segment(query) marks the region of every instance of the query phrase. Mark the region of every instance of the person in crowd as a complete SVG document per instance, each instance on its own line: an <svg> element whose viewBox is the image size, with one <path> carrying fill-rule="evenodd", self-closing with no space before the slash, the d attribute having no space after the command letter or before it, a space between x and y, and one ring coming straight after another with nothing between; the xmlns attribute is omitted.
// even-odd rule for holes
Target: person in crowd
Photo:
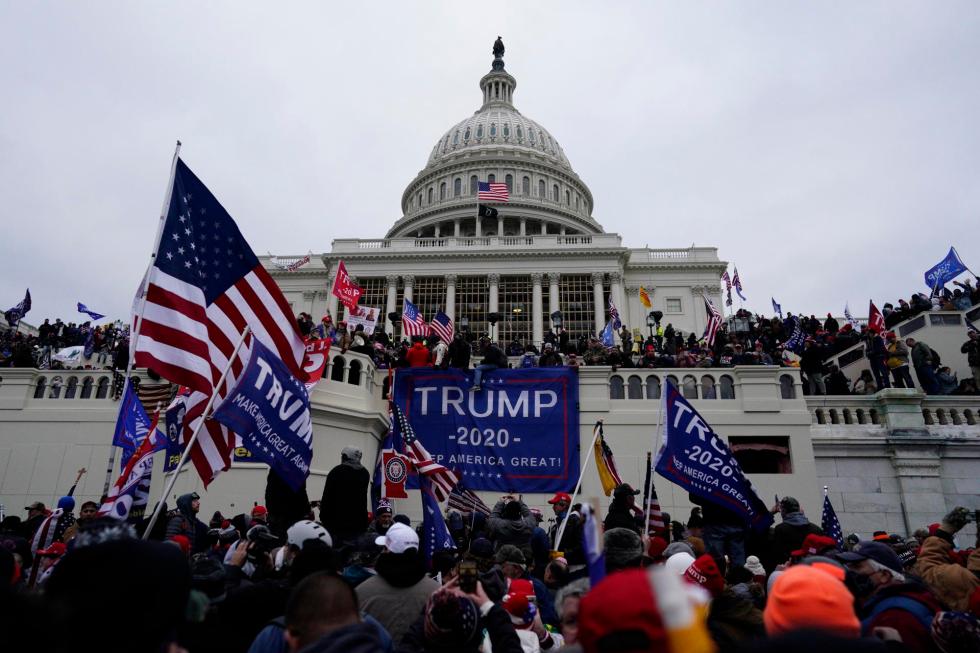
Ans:
<svg viewBox="0 0 980 653"><path fill-rule="evenodd" d="M938 384L936 378L934 366L938 361L934 361L934 353L930 346L922 341L916 341L913 337L908 337L905 344L911 351L911 359L917 375L924 391L928 394L938 394Z"/></svg>
<svg viewBox="0 0 980 653"><path fill-rule="evenodd" d="M196 491L179 496L176 502L177 508L168 515L166 531L165 536L167 540L172 540L176 537L181 536L185 538L189 544L191 552L195 553L204 551L208 548L207 532L208 528L197 516L200 510L200 498Z"/></svg>
<svg viewBox="0 0 980 653"><path fill-rule="evenodd" d="M807 337L804 345L804 349L801 355L800 369L806 376L808 380L810 393L812 395L826 395L826 388L824 380L824 368L823 364L824 356L823 350L821 346L817 345L815 339L811 337Z"/></svg>
<svg viewBox="0 0 980 653"><path fill-rule="evenodd" d="M829 366L829 371L825 379L826 388L829 395L846 395L850 394L850 384L847 378L835 363Z"/></svg>
<svg viewBox="0 0 980 653"><path fill-rule="evenodd" d="M449 346L449 364L451 368L467 370L470 366L471 348L465 338L465 334L461 331L456 331L452 342Z"/></svg>
<svg viewBox="0 0 980 653"><path fill-rule="evenodd" d="M727 556L731 566L742 566L745 562L745 523L741 516L711 501L706 500L694 494L689 494L690 501L696 505L700 505L704 523L703 538L707 551L717 560L723 560Z"/></svg>
<svg viewBox="0 0 980 653"><path fill-rule="evenodd" d="M384 536L393 523L393 510L390 500L382 498L378 502L376 510L374 512L374 518L368 528L368 532L378 536Z"/></svg>
<svg viewBox="0 0 980 653"><path fill-rule="evenodd" d="M377 575L359 584L355 590L363 612L375 618L388 632L397 646L415 622L428 602L430 596L440 588L439 583L427 576L424 561L419 549L419 539L413 528L395 522L384 535L377 538L376 543L384 548L375 565Z"/></svg>
<svg viewBox="0 0 980 653"><path fill-rule="evenodd" d="M433 335L435 342L432 348L432 361L433 367L440 369L448 369L450 361L448 344L440 337Z"/></svg>
<svg viewBox="0 0 980 653"><path fill-rule="evenodd" d="M36 501L25 507L27 514L27 519L22 522L20 528L20 535L27 540L32 540L38 528L45 519L48 512L43 502Z"/></svg>
<svg viewBox="0 0 980 653"><path fill-rule="evenodd" d="M772 529L771 542L775 563L781 564L789 560L794 551L801 549L804 541L809 535L823 535L823 529L809 521L801 510L798 500L792 497L783 497L773 509L773 513L779 512L782 521Z"/></svg>
<svg viewBox="0 0 980 653"><path fill-rule="evenodd" d="M554 345L550 342L544 344L542 354L538 360L538 367L557 367L562 366L563 362L561 354L556 351Z"/></svg>
<svg viewBox="0 0 980 653"><path fill-rule="evenodd" d="M570 573L584 569L585 563L584 553L582 549L582 521L580 513L570 513L571 497L566 493L558 491L548 502L552 507L555 517L555 521L549 531L552 550L560 551L568 562ZM562 533L562 523L567 521L567 525ZM561 531L560 542L558 537Z"/></svg>
<svg viewBox="0 0 980 653"><path fill-rule="evenodd" d="M909 350L905 343L900 340L894 332L890 331L886 334L888 356L886 363L892 375L894 388L915 388L909 368Z"/></svg>
<svg viewBox="0 0 980 653"><path fill-rule="evenodd" d="M551 601L551 597L543 581L530 576L527 563L528 559L522 550L513 545L508 544L500 547L494 555L494 560L507 584L511 584L517 580L525 580L531 584L543 620L546 624L557 625L558 619Z"/></svg>
<svg viewBox="0 0 980 653"><path fill-rule="evenodd" d="M634 529L614 527L605 529L603 536L603 548L605 559L605 568L607 575L621 570L641 567L643 563L643 556L644 552L643 543L639 535Z"/></svg>
<svg viewBox="0 0 980 653"><path fill-rule="evenodd" d="M341 454L341 463L333 468L327 475L320 506L321 521L331 534L335 542L341 543L350 541L365 531L368 524L368 517L366 508L368 487L370 482L370 475L366 468L361 464L362 452L354 447L345 447Z"/></svg>
<svg viewBox="0 0 980 653"><path fill-rule="evenodd" d="M956 374L947 366L942 366L937 369L935 376L937 385L937 392L941 395L949 395L954 393L959 386L959 381Z"/></svg>
<svg viewBox="0 0 980 653"><path fill-rule="evenodd" d="M471 389L475 391L483 390L482 385L483 378L486 373L498 369L506 369L508 366L508 360L506 355L497 345L493 343L487 338L483 337L480 342L480 348L483 355L483 359L474 369L473 385Z"/></svg>
<svg viewBox="0 0 980 653"><path fill-rule="evenodd" d="M821 562L811 565L796 565L782 572L772 584L763 616L766 632L771 638L797 631L817 631L848 639L858 639L861 635L861 624L855 611L853 598L845 583L846 574L844 569L828 562Z"/></svg>
<svg viewBox="0 0 980 653"><path fill-rule="evenodd" d="M971 329L968 333L968 339L961 347L960 352L967 355L967 363L971 370L975 384L980 386L980 332Z"/></svg>
<svg viewBox="0 0 980 653"><path fill-rule="evenodd" d="M411 346L406 355L407 360L410 367L426 367L431 365L431 353L424 343L420 336L415 336Z"/></svg>
<svg viewBox="0 0 980 653"><path fill-rule="evenodd" d="M533 345L528 344L525 347L518 364L518 368L529 368L538 367L538 357L535 352Z"/></svg>
<svg viewBox="0 0 980 653"><path fill-rule="evenodd" d="M487 532L489 537L494 543L497 550L504 545L514 545L521 549L530 548L531 535L537 526L537 522L524 502L510 495L505 495L495 505L487 522Z"/></svg>
<svg viewBox="0 0 980 653"><path fill-rule="evenodd" d="M915 574L921 577L943 604L952 610L969 611L971 599L980 603L980 529L965 566L953 560L951 554L954 549L953 537L965 527L971 516L970 511L962 507L956 507L945 516L938 527L927 532L922 542L914 569Z"/></svg>
<svg viewBox="0 0 980 653"><path fill-rule="evenodd" d="M854 382L853 386L852 393L856 395L872 395L876 393L878 389L870 370L862 370L858 379Z"/></svg>
<svg viewBox="0 0 980 653"><path fill-rule="evenodd" d="M888 357L888 351L883 338L878 332L870 328L866 328L864 337L865 339L865 354L869 361L870 366L879 390L891 387L886 361Z"/></svg>
<svg viewBox="0 0 980 653"><path fill-rule="evenodd" d="M357 595L349 585L337 576L321 572L306 577L292 592L285 613L285 639L291 651L303 651L307 653L379 653L384 650L376 627L361 620L359 612Z"/></svg>
<svg viewBox="0 0 980 653"><path fill-rule="evenodd" d="M640 490L634 490L627 482L617 486L613 492L613 500L610 504L603 526L607 531L614 528L626 528L639 534L641 529L638 523L638 518L642 512L636 505L635 497L639 494Z"/></svg>

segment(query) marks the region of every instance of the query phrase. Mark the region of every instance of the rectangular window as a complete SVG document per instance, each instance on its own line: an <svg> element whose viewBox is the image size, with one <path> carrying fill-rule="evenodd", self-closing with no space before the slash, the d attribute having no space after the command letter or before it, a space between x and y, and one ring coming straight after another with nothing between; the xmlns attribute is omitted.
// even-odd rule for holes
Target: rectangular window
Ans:
<svg viewBox="0 0 980 653"><path fill-rule="evenodd" d="M456 317L455 322L458 329L463 330L463 318L466 318L468 332L473 339L487 334L487 323L486 316L488 311L489 293L488 279L484 276L461 276L457 278L456 289Z"/></svg>
<svg viewBox="0 0 980 653"><path fill-rule="evenodd" d="M665 299L665 313L682 313L682 305L681 298L673 298L669 297Z"/></svg>
<svg viewBox="0 0 980 653"><path fill-rule="evenodd" d="M789 474L793 473L790 451L789 436L729 436L729 445L732 452L742 469L747 474L759 473L764 474Z"/></svg>
<svg viewBox="0 0 980 653"><path fill-rule="evenodd" d="M498 302L501 319L497 324L494 334L495 339L503 348L515 341L524 346L532 340L532 283L530 277L526 276L502 276L498 288Z"/></svg>

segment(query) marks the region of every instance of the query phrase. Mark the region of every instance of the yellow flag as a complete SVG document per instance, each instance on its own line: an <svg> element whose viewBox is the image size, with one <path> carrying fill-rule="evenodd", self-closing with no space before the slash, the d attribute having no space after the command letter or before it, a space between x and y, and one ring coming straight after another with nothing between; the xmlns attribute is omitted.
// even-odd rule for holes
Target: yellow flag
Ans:
<svg viewBox="0 0 980 653"><path fill-rule="evenodd" d="M598 474L604 493L608 498L620 482L614 474L614 471L610 469L608 460L603 449L603 440L601 436L595 440L594 449L594 453Z"/></svg>
<svg viewBox="0 0 980 653"><path fill-rule="evenodd" d="M644 287L640 286L639 291L639 297L641 302L645 308L650 309L652 305L649 295Z"/></svg>

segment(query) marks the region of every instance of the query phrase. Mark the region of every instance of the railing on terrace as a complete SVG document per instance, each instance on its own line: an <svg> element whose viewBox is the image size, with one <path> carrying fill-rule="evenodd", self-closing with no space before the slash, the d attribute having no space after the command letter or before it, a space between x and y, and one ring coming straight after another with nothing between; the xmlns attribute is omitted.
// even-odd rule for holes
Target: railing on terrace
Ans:
<svg viewBox="0 0 980 653"><path fill-rule="evenodd" d="M814 425L914 427L953 426L980 426L980 397L966 396L927 396L913 390L891 389L875 395L859 396L831 396L807 397L806 401Z"/></svg>
<svg viewBox="0 0 980 653"><path fill-rule="evenodd" d="M489 249L518 247L526 249L564 249L580 247L596 248L608 247L617 248L622 246L621 237L615 234L539 235L527 235L460 237L452 236L417 238L369 239L338 239L333 241L332 253L355 253L367 251L402 252L425 250L445 250L483 248Z"/></svg>

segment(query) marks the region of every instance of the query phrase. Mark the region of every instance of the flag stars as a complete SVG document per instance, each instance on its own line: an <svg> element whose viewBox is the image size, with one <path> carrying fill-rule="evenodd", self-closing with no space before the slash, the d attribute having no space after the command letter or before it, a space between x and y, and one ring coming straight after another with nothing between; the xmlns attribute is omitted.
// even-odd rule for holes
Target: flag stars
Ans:
<svg viewBox="0 0 980 653"><path fill-rule="evenodd" d="M177 248L178 253L183 256L184 255L186 250L185 249L185 248L181 246Z"/></svg>
<svg viewBox="0 0 980 653"><path fill-rule="evenodd" d="M175 231L172 235L172 239L175 241L179 241L179 236Z"/></svg>
<svg viewBox="0 0 980 653"><path fill-rule="evenodd" d="M190 236L192 232L191 231L189 228L185 228L184 231L185 235Z"/></svg>
<svg viewBox="0 0 980 653"><path fill-rule="evenodd" d="M166 256L168 260L172 260L173 259L173 255L172 253L168 251L166 254Z"/></svg>

